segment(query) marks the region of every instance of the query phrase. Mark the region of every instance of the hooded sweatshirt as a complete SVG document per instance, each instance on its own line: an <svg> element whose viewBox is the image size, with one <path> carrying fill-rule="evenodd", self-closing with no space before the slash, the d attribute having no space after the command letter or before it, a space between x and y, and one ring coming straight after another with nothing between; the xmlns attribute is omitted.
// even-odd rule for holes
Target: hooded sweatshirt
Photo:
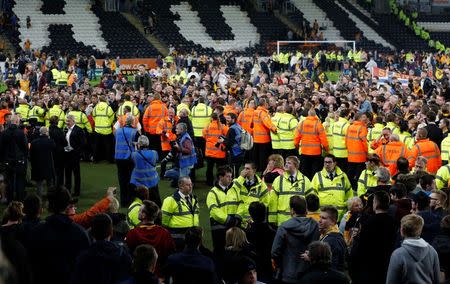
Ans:
<svg viewBox="0 0 450 284"><path fill-rule="evenodd" d="M440 269L438 255L434 248L421 238L417 239L412 238L408 238L403 241L402 246L394 251L391 257L387 275L386 283L406 283L410 284L417 283L439 283Z"/></svg>
<svg viewBox="0 0 450 284"><path fill-rule="evenodd" d="M301 217L294 217L289 220L281 224L277 231L272 248L272 257L275 261L277 267L281 269L281 273L282 281L288 283L297 283L298 280L308 267L308 264L300 257L307 249L307 247L311 242L319 240L320 235L319 230L318 223L311 218Z"/></svg>
<svg viewBox="0 0 450 284"><path fill-rule="evenodd" d="M125 247L114 243L110 241L103 240L94 242L90 247L79 255L77 259L74 272L70 284L110 284L118 283L127 279L129 271L131 268L132 259Z"/></svg>

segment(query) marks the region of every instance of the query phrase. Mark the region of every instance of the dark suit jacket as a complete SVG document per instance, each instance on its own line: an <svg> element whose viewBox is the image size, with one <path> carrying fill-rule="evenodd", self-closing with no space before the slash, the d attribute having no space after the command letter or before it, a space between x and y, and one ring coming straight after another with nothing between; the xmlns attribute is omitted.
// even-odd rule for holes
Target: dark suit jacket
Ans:
<svg viewBox="0 0 450 284"><path fill-rule="evenodd" d="M53 159L53 153L56 148L56 145L54 141L46 136L41 136L31 142L30 152L31 172L31 176L32 180L38 181L45 180L43 179L49 180L54 179L55 175L55 171Z"/></svg>
<svg viewBox="0 0 450 284"><path fill-rule="evenodd" d="M439 146L438 147L440 148L442 140L443 140L443 134L441 129L435 124L429 124L425 127L428 133L427 139L428 138Z"/></svg>
<svg viewBox="0 0 450 284"><path fill-rule="evenodd" d="M65 138L65 134L63 130L53 125L49 127L49 135L51 139L55 142L56 146L53 155L55 166L58 167L64 164L64 147L67 146L67 142Z"/></svg>
<svg viewBox="0 0 450 284"><path fill-rule="evenodd" d="M71 133L69 138L70 140L70 145L73 149L73 151L77 158L81 156L82 148L85 143L85 139L84 132L81 128L76 125L74 125L74 126Z"/></svg>

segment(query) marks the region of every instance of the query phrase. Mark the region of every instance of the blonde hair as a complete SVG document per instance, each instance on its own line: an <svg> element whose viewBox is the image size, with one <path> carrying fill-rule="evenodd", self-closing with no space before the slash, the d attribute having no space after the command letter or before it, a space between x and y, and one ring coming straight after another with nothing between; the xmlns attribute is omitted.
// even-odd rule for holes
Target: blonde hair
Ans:
<svg viewBox="0 0 450 284"><path fill-rule="evenodd" d="M275 162L274 165L275 168L283 168L284 164L284 160L282 156L278 154L273 154L268 157L268 161L274 160L273 161Z"/></svg>
<svg viewBox="0 0 450 284"><path fill-rule="evenodd" d="M406 238L408 237L411 238L420 237L424 225L424 221L422 217L418 215L412 214L411 214L404 216L401 220L401 231L402 235Z"/></svg>
<svg viewBox="0 0 450 284"><path fill-rule="evenodd" d="M108 210L109 213L118 213L120 206L120 204L118 200L117 200L114 196L111 200Z"/></svg>
<svg viewBox="0 0 450 284"><path fill-rule="evenodd" d="M234 251L238 251L240 250L249 243L246 237L246 236L245 232L241 229L237 227L232 227L226 231L226 248Z"/></svg>

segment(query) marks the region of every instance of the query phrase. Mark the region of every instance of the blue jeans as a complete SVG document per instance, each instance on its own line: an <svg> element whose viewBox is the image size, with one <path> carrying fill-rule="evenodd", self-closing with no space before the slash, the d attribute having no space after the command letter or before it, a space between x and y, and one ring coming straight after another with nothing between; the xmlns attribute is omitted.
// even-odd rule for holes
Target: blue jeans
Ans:
<svg viewBox="0 0 450 284"><path fill-rule="evenodd" d="M91 80L96 79L95 68L93 69L89 69L88 72L88 76L89 80Z"/></svg>
<svg viewBox="0 0 450 284"><path fill-rule="evenodd" d="M191 168L189 167L185 167L183 168L173 168L171 169L166 171L164 177L167 178L172 179L173 184L177 184L180 177L184 177L189 176Z"/></svg>

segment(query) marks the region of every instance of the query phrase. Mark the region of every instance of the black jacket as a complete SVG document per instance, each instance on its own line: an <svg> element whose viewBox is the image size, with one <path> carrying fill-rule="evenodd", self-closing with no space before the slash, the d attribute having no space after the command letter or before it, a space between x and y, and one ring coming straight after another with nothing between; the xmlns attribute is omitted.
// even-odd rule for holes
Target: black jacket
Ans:
<svg viewBox="0 0 450 284"><path fill-rule="evenodd" d="M154 273L148 272L135 272L137 273L133 273L133 276L127 280L120 283L121 284L160 284L160 282L158 278Z"/></svg>
<svg viewBox="0 0 450 284"><path fill-rule="evenodd" d="M262 282L269 282L272 277L271 252L272 243L275 237L276 231L270 227L268 223L252 223L246 230L246 235L249 242L254 246L256 254L256 258L257 270L258 279Z"/></svg>
<svg viewBox="0 0 450 284"><path fill-rule="evenodd" d="M51 125L49 128L49 135L51 139L55 142L56 147L54 153L55 163L57 163L57 159L58 160L60 156L63 160L64 148L67 144L67 142L65 138L64 131L56 126Z"/></svg>
<svg viewBox="0 0 450 284"><path fill-rule="evenodd" d="M440 266L441 271L445 272L446 278L446 280L450 280L450 236L442 234L435 237L433 241L432 245L438 254L439 258Z"/></svg>
<svg viewBox="0 0 450 284"><path fill-rule="evenodd" d="M80 254L77 259L74 272L72 275L71 284L116 284L127 279L131 268L132 259L126 248L109 241L97 241L92 244L90 248Z"/></svg>
<svg viewBox="0 0 450 284"><path fill-rule="evenodd" d="M76 125L74 125L74 126L71 133L69 138L70 140L70 145L73 149L74 154L78 156L78 158L81 154L83 145L85 144L85 139L84 132L81 128ZM67 131L64 133L67 134Z"/></svg>
<svg viewBox="0 0 450 284"><path fill-rule="evenodd" d="M165 275L172 277L173 281L172 284L198 284L209 283L213 284L217 283L215 265L211 259L201 254L201 253L198 249L186 248L181 252L169 256L166 267L164 270Z"/></svg>
<svg viewBox="0 0 450 284"><path fill-rule="evenodd" d="M16 272L15 279L16 277L17 282L12 282L19 284L28 284L33 283L32 273L26 249L20 241L20 236L22 233L22 229L21 225L12 225L10 226L0 227L0 237L1 241L0 244L4 253L6 257L10 262ZM7 279L5 283L9 283Z"/></svg>
<svg viewBox="0 0 450 284"><path fill-rule="evenodd" d="M349 284L350 282L348 278L343 273L333 269L332 268L319 265L314 265L309 268L306 273L299 282L299 284L327 284L331 283L336 284Z"/></svg>
<svg viewBox="0 0 450 284"><path fill-rule="evenodd" d="M68 216L61 214L55 214L48 217L44 223L40 224L32 230L29 245L29 253L35 278L35 283L40 284L64 284L68 283L71 274L73 270L76 258L81 252L89 248L90 242L87 232L79 225L73 222Z"/></svg>
<svg viewBox="0 0 450 284"><path fill-rule="evenodd" d="M339 233L333 232L328 234L320 240L329 244L332 252L332 260L331 267L339 271L344 271L345 269L345 264L347 256L347 246L343 236Z"/></svg>
<svg viewBox="0 0 450 284"><path fill-rule="evenodd" d="M20 129L16 124L12 124L1 134L2 138L0 140L1 141L0 148L0 161L10 162L25 161L28 155L28 150L27 139L23 129Z"/></svg>
<svg viewBox="0 0 450 284"><path fill-rule="evenodd" d="M386 213L372 215L366 219L362 224L360 234L355 238L353 247L351 253L351 265L352 279L354 283L385 283L390 257L393 251L397 234L397 230L394 219Z"/></svg>
<svg viewBox="0 0 450 284"><path fill-rule="evenodd" d="M139 90L142 86L147 94L147 92L151 92L152 88L152 82L151 78L148 73L146 73L143 75L137 73L134 78L134 86L135 90Z"/></svg>
<svg viewBox="0 0 450 284"><path fill-rule="evenodd" d="M55 177L55 169L54 165L53 154L56 148L56 145L54 141L46 136L41 136L31 142L30 152L31 172L31 176L32 180L36 181L47 180L53 180Z"/></svg>
<svg viewBox="0 0 450 284"><path fill-rule="evenodd" d="M428 133L427 138L428 138L432 141L437 144L439 148L443 139L443 135L442 131L435 123L431 123L426 126L425 127Z"/></svg>
<svg viewBox="0 0 450 284"><path fill-rule="evenodd" d="M441 229L440 230L440 225L442 218L448 213L441 208L440 208L436 210L428 210L420 211L416 214L420 216L424 219L424 224L421 237L427 242L430 244L432 243L434 239L439 233Z"/></svg>

